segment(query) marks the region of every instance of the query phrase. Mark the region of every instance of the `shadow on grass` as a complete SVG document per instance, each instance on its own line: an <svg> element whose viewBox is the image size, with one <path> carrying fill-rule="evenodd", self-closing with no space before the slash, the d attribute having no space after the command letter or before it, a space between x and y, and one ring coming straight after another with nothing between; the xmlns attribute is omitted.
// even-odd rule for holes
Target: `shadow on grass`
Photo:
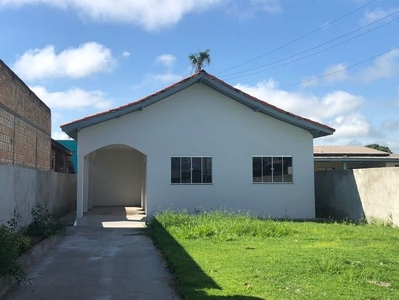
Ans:
<svg viewBox="0 0 399 300"><path fill-rule="evenodd" d="M148 225L149 232L155 244L161 251L169 267L173 273L178 286L178 290L183 299L225 299L248 300L252 300L263 299L258 297L238 295L224 296L211 296L207 295L204 289L212 289L223 290L211 277L209 277L185 250L169 233L158 221L156 218L153 218Z"/></svg>

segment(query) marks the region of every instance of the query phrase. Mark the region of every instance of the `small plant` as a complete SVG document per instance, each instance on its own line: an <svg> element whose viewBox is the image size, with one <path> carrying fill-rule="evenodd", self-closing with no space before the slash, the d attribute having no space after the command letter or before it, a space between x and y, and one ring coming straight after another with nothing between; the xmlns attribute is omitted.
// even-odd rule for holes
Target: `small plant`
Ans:
<svg viewBox="0 0 399 300"><path fill-rule="evenodd" d="M367 219L367 225L369 225L377 227L394 227L394 224L392 219L392 215L388 215L388 218L385 220L380 218L374 217L372 216Z"/></svg>
<svg viewBox="0 0 399 300"><path fill-rule="evenodd" d="M44 207L37 203L35 209L32 209L32 214L34 218L34 222L29 225L26 232L24 234L20 225L21 215L15 212L10 220L5 224L0 224L0 276L8 275L13 277L18 281L24 284L31 283L31 279L27 278L26 274L18 260L19 256L29 250L31 246L31 238L28 236L37 236L45 238L53 235L65 233L66 225L56 222L45 206Z"/></svg>
<svg viewBox="0 0 399 300"><path fill-rule="evenodd" d="M21 219L21 215L19 214L14 210L14 212L12 218L8 221L7 222L10 233L14 235L19 245L19 255L26 252L30 249L31 245L31 239L28 237L23 235L21 232L22 229L20 225L19 226Z"/></svg>
<svg viewBox="0 0 399 300"><path fill-rule="evenodd" d="M12 233L17 233L21 228L19 224L21 220L21 215L19 214L14 210L14 212L12 218L8 221L7 222L9 228Z"/></svg>
<svg viewBox="0 0 399 300"><path fill-rule="evenodd" d="M65 224L60 223L55 220L52 214L48 211L47 207L37 204L35 208L31 212L34 218L34 220L29 226L27 231L28 235L33 236L39 236L45 238L55 235L60 234L64 234L66 228Z"/></svg>
<svg viewBox="0 0 399 300"><path fill-rule="evenodd" d="M27 251L30 247L30 238L24 236L20 233L21 228L19 224L21 216L14 211L13 217L8 221L7 220L7 225L3 224L0 225L0 276L8 275L14 277L16 280L25 284L30 282L26 274L21 265L18 261L18 257L23 253Z"/></svg>
<svg viewBox="0 0 399 300"><path fill-rule="evenodd" d="M372 216L368 217L368 218L364 216L361 219L358 223L358 224L363 225L367 225L377 227L389 227L393 228L396 227L394 222L392 213L388 213L387 218L385 219Z"/></svg>

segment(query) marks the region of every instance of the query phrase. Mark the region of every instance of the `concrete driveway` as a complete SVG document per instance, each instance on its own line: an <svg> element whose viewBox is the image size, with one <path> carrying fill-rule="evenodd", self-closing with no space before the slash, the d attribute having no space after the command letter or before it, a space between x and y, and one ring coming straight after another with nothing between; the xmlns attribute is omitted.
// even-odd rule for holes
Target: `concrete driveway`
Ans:
<svg viewBox="0 0 399 300"><path fill-rule="evenodd" d="M34 278L33 285L15 287L5 296L5 300L18 299L36 299L40 300L53 299L73 300L80 299L112 300L131 299L179 299L173 288L173 281L171 275L166 272L158 253L149 237L143 234L142 224L135 223L135 228L103 228L100 216L96 216L91 223L85 219L84 226L70 227L66 236L28 272L28 277ZM110 220L106 218L108 222L118 222L121 220ZM115 226L121 227L121 224Z"/></svg>

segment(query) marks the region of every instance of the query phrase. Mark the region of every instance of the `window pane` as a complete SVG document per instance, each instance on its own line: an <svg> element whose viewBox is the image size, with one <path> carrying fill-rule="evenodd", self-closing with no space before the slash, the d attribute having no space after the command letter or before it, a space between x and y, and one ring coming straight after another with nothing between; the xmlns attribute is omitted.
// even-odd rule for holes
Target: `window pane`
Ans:
<svg viewBox="0 0 399 300"><path fill-rule="evenodd" d="M191 183L191 157L182 157L181 160L181 183Z"/></svg>
<svg viewBox="0 0 399 300"><path fill-rule="evenodd" d="M273 157L273 182L282 182L283 167L282 162L282 157Z"/></svg>
<svg viewBox="0 0 399 300"><path fill-rule="evenodd" d="M293 182L292 177L293 179L292 161L292 157L283 157L283 182Z"/></svg>
<svg viewBox="0 0 399 300"><path fill-rule="evenodd" d="M263 172L263 182L273 182L273 175L272 162L272 158L270 157L264 157L262 158Z"/></svg>
<svg viewBox="0 0 399 300"><path fill-rule="evenodd" d="M203 158L202 159L202 182L205 183L212 183L212 158L210 157L205 157Z"/></svg>
<svg viewBox="0 0 399 300"><path fill-rule="evenodd" d="M262 182L262 158L260 157L254 157L252 158L253 162L253 182Z"/></svg>
<svg viewBox="0 0 399 300"><path fill-rule="evenodd" d="M180 171L180 157L172 157L171 160L171 183L179 183L181 182Z"/></svg>
<svg viewBox="0 0 399 300"><path fill-rule="evenodd" d="M199 157L193 157L192 160L192 183L201 183L201 158Z"/></svg>

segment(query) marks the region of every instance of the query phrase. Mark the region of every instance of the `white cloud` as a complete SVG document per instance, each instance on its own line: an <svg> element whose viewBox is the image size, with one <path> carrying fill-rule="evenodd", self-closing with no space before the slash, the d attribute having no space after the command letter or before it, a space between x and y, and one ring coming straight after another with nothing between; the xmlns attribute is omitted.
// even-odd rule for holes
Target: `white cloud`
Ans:
<svg viewBox="0 0 399 300"><path fill-rule="evenodd" d="M54 7L64 10L75 10L79 16L84 19L88 19L100 22L115 23L127 23L139 26L149 31L155 31L175 25L186 15L192 13L200 13L206 10L218 7L222 8L229 12L241 17L251 17L257 12L262 11L270 13L282 12L282 8L280 4L280 0L258 0L242 1L238 5L236 0L147 0L143 1L135 0L100 0L96 1L92 0L0 0L0 7L13 7L18 8L24 5L36 5L40 4Z"/></svg>
<svg viewBox="0 0 399 300"><path fill-rule="evenodd" d="M388 144L385 142L393 137L385 137L384 133L382 133L374 128L369 121L365 116L358 112L354 112L346 115L341 115L326 123L337 130L333 135L328 136L315 140L315 145L364 145L374 143L376 139L383 139L386 141L379 144Z"/></svg>
<svg viewBox="0 0 399 300"><path fill-rule="evenodd" d="M271 13L281 12L282 10L282 8L279 0L251 0L251 3L250 1L253 10L263 11Z"/></svg>
<svg viewBox="0 0 399 300"><path fill-rule="evenodd" d="M384 129L384 123L377 129L370 121L367 117L358 112L355 112L350 114L340 116L328 123L332 127L336 128L336 132L333 136L329 136L321 139L323 144L328 144L345 145L350 144L365 145L375 143L382 145L387 145L396 151L398 150L397 146L398 146L397 140L395 132Z"/></svg>
<svg viewBox="0 0 399 300"><path fill-rule="evenodd" d="M323 73L319 76L314 75L303 78L302 81L301 86L308 87L317 85L319 82L332 83L330 84L345 81L350 79L350 78L345 68L348 67L343 63L339 63L332 65L325 68Z"/></svg>
<svg viewBox="0 0 399 300"><path fill-rule="evenodd" d="M108 72L117 64L112 55L111 50L98 43L91 42L82 45L77 48L66 49L58 54L55 53L55 46L48 45L42 49L31 49L21 56L13 65L13 70L25 80L29 80L42 79L48 77L64 77L79 78L88 76L100 72Z"/></svg>
<svg viewBox="0 0 399 300"><path fill-rule="evenodd" d="M399 73L399 49L395 49L391 51L381 56L380 56L374 60L374 64L372 66L365 68L359 73L357 77L363 82L368 83L374 80L381 78L389 78Z"/></svg>
<svg viewBox="0 0 399 300"><path fill-rule="evenodd" d="M168 84L173 83L182 79L182 76L180 75L169 72L168 73L160 74L153 74L149 75L149 78L153 78L151 79L154 80L158 82L163 82L161 83Z"/></svg>
<svg viewBox="0 0 399 300"><path fill-rule="evenodd" d="M342 63L339 63L334 65L325 68L323 76L325 76L324 79L326 82L333 83L344 81L348 79L349 77L347 73L345 68L347 67L346 65Z"/></svg>
<svg viewBox="0 0 399 300"><path fill-rule="evenodd" d="M384 132L390 132L399 131L399 119L393 120L395 119L388 119L383 122L381 127Z"/></svg>
<svg viewBox="0 0 399 300"><path fill-rule="evenodd" d="M96 1L92 0L0 0L0 5L7 6L17 7L28 4L43 4L53 6L62 9L74 9L83 18L88 18L92 20L101 22L124 23L128 23L140 26L149 31L155 31L161 28L171 26L176 24L182 19L185 14L199 12L217 6L222 0L149 0L142 1L132 0L101 0Z"/></svg>
<svg viewBox="0 0 399 300"><path fill-rule="evenodd" d="M322 75L318 76L313 75L303 79L301 85L306 87L315 85L322 80L327 83L335 83L345 81L351 81L359 83L369 83L377 79L384 78L390 78L398 74L399 74L399 49L394 49L376 58L371 66L363 68L356 74L348 74L346 68L346 64L340 63L326 67Z"/></svg>
<svg viewBox="0 0 399 300"><path fill-rule="evenodd" d="M126 51L125 50L122 54L123 57L129 57L130 56L130 52Z"/></svg>
<svg viewBox="0 0 399 300"><path fill-rule="evenodd" d="M35 86L29 88L44 102L52 109L82 109L92 107L96 109L103 110L109 108L111 104L111 101L105 98L105 94L101 91L97 90L93 91L85 91L81 89L77 88L72 88L67 91L63 92L49 92L45 87L41 86Z"/></svg>
<svg viewBox="0 0 399 300"><path fill-rule="evenodd" d="M363 18L361 19L361 23L364 24L368 24L374 22L387 16L393 13L398 10L396 8L390 9L384 9L378 8L376 9L371 11L369 10L366 11Z"/></svg>
<svg viewBox="0 0 399 300"><path fill-rule="evenodd" d="M335 91L325 95L320 102L321 106L318 109L318 113L324 118L332 117L340 114L353 111L361 106L363 100L361 96L356 96L344 91Z"/></svg>
<svg viewBox="0 0 399 300"><path fill-rule="evenodd" d="M301 92L290 92L279 89L277 83L271 79L267 81L260 82L253 86L238 84L234 86L243 91L280 108L306 118L326 124L336 129L336 132L331 136L325 137L320 140L318 138L316 143L329 144L339 144L343 145L355 139L368 139L372 137L380 137L381 134L375 130L365 116L360 113L360 109L364 101L363 97L340 90L330 92L321 97L310 94L305 94Z"/></svg>
<svg viewBox="0 0 399 300"><path fill-rule="evenodd" d="M63 132L55 131L56 132L52 132L52 138L55 140L67 140L71 139L67 134Z"/></svg>
<svg viewBox="0 0 399 300"><path fill-rule="evenodd" d="M354 113L356 114L351 114L344 116L339 116L332 121L330 125L336 129L334 136L335 139L340 138L355 138L368 137L372 131L371 126L366 119L366 117L360 114Z"/></svg>
<svg viewBox="0 0 399 300"><path fill-rule="evenodd" d="M279 0L262 0L240 1L232 0L225 2L225 7L227 11L230 15L236 16L242 19L249 19L254 17L256 13L261 12L274 13L278 13L282 11L282 7Z"/></svg>
<svg viewBox="0 0 399 300"><path fill-rule="evenodd" d="M359 108L363 101L362 97L354 95L344 91L334 91L325 95L324 97L320 98L313 95L305 94L297 92L288 92L277 88L277 83L271 79L268 81L259 82L254 86L238 84L235 87L271 104L304 117L310 118L314 120L320 120L324 118L329 118L353 111L358 108Z"/></svg>
<svg viewBox="0 0 399 300"><path fill-rule="evenodd" d="M160 64L169 68L173 67L174 64L177 58L174 55L170 54L162 54L162 55L157 56L155 60L157 64Z"/></svg>
<svg viewBox="0 0 399 300"><path fill-rule="evenodd" d="M184 78L180 75L171 72L167 72L165 73L155 74L151 73L147 73L141 83L137 84L133 86L133 89L137 90L142 88L146 86L153 86L158 89L161 84L162 88L166 87L165 86L176 82Z"/></svg>
<svg viewBox="0 0 399 300"><path fill-rule="evenodd" d="M399 154L399 142L396 138L395 140L389 140L386 142L386 144L394 154ZM384 145L385 143L380 143Z"/></svg>

